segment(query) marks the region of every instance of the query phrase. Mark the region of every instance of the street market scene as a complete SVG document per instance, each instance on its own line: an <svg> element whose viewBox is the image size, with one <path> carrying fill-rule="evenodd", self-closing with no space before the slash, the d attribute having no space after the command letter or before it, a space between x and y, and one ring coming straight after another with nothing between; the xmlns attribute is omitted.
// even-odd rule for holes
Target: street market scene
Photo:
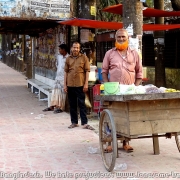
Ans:
<svg viewBox="0 0 180 180"><path fill-rule="evenodd" d="M0 0L0 110L1 114L0 119L0 179L50 179L75 179L84 180L93 179L112 180L116 179L137 180L149 179L153 180L160 179L180 179L180 60L180 0L65 0L61 1L53 0L22 0Z"/></svg>

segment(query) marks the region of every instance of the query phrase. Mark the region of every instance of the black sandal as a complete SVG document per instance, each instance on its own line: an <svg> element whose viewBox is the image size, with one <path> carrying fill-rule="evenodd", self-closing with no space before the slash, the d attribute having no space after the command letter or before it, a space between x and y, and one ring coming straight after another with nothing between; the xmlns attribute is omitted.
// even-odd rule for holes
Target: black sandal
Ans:
<svg viewBox="0 0 180 180"><path fill-rule="evenodd" d="M57 113L61 113L64 112L60 109L55 109L54 111L55 115Z"/></svg>
<svg viewBox="0 0 180 180"><path fill-rule="evenodd" d="M80 126L77 124L71 124L71 125L67 127L70 129Z"/></svg>
<svg viewBox="0 0 180 180"><path fill-rule="evenodd" d="M88 125L83 126L83 129L95 130L93 127L87 124Z"/></svg>
<svg viewBox="0 0 180 180"><path fill-rule="evenodd" d="M45 111L43 112L48 111L53 111L53 109L52 109L49 107L41 111Z"/></svg>

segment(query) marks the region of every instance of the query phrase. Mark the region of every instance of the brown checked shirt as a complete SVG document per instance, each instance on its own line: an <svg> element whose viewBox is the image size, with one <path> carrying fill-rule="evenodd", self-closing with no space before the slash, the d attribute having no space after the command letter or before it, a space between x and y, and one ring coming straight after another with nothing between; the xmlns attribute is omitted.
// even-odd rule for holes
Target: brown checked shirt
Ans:
<svg viewBox="0 0 180 180"><path fill-rule="evenodd" d="M85 81L86 77L86 72L90 72L90 64L88 58L83 54L79 54L79 56L75 57L74 58L71 54L70 56L66 58L65 66L64 70L67 74L67 86L72 87L77 87L84 86Z"/></svg>

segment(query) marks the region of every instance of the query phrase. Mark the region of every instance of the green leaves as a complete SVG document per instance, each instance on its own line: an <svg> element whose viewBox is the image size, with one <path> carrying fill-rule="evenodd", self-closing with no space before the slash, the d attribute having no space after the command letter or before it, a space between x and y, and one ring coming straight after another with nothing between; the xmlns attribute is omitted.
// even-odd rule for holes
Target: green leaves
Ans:
<svg viewBox="0 0 180 180"><path fill-rule="evenodd" d="M119 22L121 21L121 17L120 15L116 15L111 13L103 12L101 10L106 7L113 5L119 4L122 3L122 0L99 0L97 3L97 20L108 21L115 21L115 22L119 21Z"/></svg>

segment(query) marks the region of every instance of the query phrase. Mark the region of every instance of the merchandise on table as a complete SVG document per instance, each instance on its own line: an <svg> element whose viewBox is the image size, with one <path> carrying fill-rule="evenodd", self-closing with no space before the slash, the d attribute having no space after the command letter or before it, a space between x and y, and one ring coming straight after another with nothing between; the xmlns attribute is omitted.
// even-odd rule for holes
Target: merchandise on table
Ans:
<svg viewBox="0 0 180 180"><path fill-rule="evenodd" d="M117 82L106 82L103 84L98 84L98 87L97 87L100 95L121 95L138 94L143 94L160 93L176 92L180 92L180 90L172 89L174 88L169 88L161 87L159 88L152 84L150 84L143 86L144 85L135 86L134 84L128 85L120 84Z"/></svg>

